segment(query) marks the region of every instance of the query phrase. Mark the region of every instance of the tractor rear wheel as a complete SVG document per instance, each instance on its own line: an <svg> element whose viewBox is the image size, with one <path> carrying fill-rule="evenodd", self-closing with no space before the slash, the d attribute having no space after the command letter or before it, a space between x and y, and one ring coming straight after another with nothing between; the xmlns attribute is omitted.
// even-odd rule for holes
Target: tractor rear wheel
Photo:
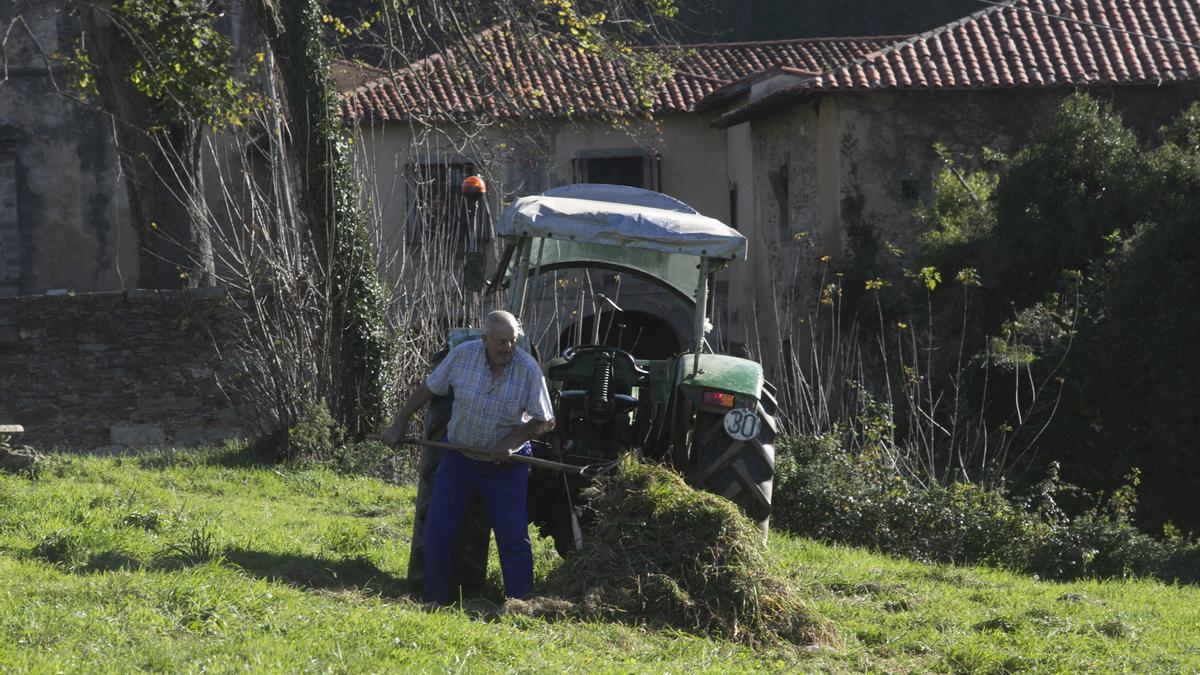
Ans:
<svg viewBox="0 0 1200 675"><path fill-rule="evenodd" d="M700 411L696 414L693 438L694 460L690 481L695 487L725 497L734 503L756 523L765 541L768 533L771 508L775 457L773 428L764 421L760 424L758 436L746 441L739 441L729 436L724 429L724 414ZM764 411L761 403L758 407L759 417L763 417Z"/></svg>

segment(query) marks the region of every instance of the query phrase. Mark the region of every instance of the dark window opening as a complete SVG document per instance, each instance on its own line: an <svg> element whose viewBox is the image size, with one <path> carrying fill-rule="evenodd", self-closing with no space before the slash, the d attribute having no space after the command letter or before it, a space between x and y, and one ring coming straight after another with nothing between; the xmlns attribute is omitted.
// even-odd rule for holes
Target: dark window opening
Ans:
<svg viewBox="0 0 1200 675"><path fill-rule="evenodd" d="M788 163L783 163L776 171L768 171L768 179L777 202L779 218L779 240L791 240L790 208L789 201L789 172Z"/></svg>
<svg viewBox="0 0 1200 675"><path fill-rule="evenodd" d="M466 199L462 196L461 187L464 178L477 174L477 167L471 162L422 163L413 167L414 206L416 226L413 231L416 243L427 245L439 244L453 247L457 253L465 250L472 230L471 213Z"/></svg>
<svg viewBox="0 0 1200 675"><path fill-rule="evenodd" d="M613 157L611 158L599 158L583 160L586 168L587 182L630 186L644 189L643 162L643 157Z"/></svg>
<svg viewBox="0 0 1200 675"><path fill-rule="evenodd" d="M573 162L573 181L577 183L587 183L620 185L644 189L659 190L659 180L656 174L659 164L657 156L633 149L624 150L584 150Z"/></svg>

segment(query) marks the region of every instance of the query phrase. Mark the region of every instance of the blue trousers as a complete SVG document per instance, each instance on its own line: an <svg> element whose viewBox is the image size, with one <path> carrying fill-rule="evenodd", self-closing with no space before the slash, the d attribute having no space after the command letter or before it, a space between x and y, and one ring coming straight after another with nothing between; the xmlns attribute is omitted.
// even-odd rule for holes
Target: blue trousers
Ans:
<svg viewBox="0 0 1200 675"><path fill-rule="evenodd" d="M458 599L450 597L449 578L452 566L451 553L461 519L472 492L481 496L496 539L506 596L516 598L525 597L532 589L532 555L529 537L526 501L529 466L520 463L495 464L474 461L454 451L446 450L440 460L423 532L424 546L424 600L445 603ZM520 454L529 454L529 444L525 445Z"/></svg>

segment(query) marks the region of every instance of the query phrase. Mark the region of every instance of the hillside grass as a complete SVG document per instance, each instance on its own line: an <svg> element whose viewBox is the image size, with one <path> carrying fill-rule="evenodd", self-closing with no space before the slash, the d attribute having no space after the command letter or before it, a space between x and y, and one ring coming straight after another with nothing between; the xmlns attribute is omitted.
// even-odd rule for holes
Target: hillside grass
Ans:
<svg viewBox="0 0 1200 675"><path fill-rule="evenodd" d="M235 449L202 453L169 453L117 459L51 456L34 478L0 474L0 671L232 670L297 671L654 671L918 671L922 672L1097 671L1200 671L1200 589L1146 581L1051 583L989 569L928 566L772 533L773 558L814 611L832 621L842 639L836 648L781 645L756 650L731 642L618 622L545 621L524 615L428 608L406 597L404 579L411 525L412 488L318 470L293 471L245 463ZM540 581L559 562L547 540L535 541L536 575ZM499 600L499 576L493 551L493 600Z"/></svg>

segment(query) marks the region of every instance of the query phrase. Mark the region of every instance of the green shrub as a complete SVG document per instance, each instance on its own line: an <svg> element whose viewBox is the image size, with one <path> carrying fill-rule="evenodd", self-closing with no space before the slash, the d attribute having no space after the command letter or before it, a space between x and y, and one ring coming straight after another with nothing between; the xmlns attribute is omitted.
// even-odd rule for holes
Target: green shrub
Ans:
<svg viewBox="0 0 1200 675"><path fill-rule="evenodd" d="M284 456L288 458L319 458L329 456L336 447L341 445L345 439L345 433L334 420L327 406L318 402L308 402L298 421L287 430L286 450Z"/></svg>
<svg viewBox="0 0 1200 675"><path fill-rule="evenodd" d="M1013 543L1026 540L1026 524L1017 510L1001 491L987 491L974 485L958 483L921 489L896 473L885 470L869 452L853 456L839 448L835 438L828 436L800 440L794 445L783 445L777 457L775 503L772 520L776 527L827 541L834 541L894 553L927 562L960 563L988 563L1013 567Z"/></svg>
<svg viewBox="0 0 1200 675"><path fill-rule="evenodd" d="M976 268L980 284L969 311L953 294L920 293L919 303L930 302L930 341L944 346L961 342L971 367L963 369L959 360L937 362L936 355L924 375L929 382L953 381L959 408L991 429L1012 427L1013 414L1003 401L1030 401L1032 393L1041 393L1042 410L1024 410L1009 445L1028 449L1020 458L1021 466L998 466L997 472L1015 469L1035 476L1056 461L1070 480L1094 492L1112 492L1134 466L1142 469L1147 490L1137 518L1145 531L1157 531L1166 521L1200 533L1200 491L1191 489L1200 475L1195 439L1200 436L1200 360L1191 357L1200 341L1200 314L1182 309L1200 305L1200 242L1195 197L1200 190L1200 105L1194 105L1161 130L1159 146L1143 146L1112 109L1083 95L1069 97L1046 125L1034 131L1027 146L997 164L994 173L962 171L952 160L935 182L933 199L917 211L927 229L917 263L943 271ZM1027 377L1000 377L983 363L1009 371L1024 370ZM1040 392L1017 389L1022 381L1050 384Z"/></svg>
<svg viewBox="0 0 1200 675"><path fill-rule="evenodd" d="M1030 143L1013 157L996 187L995 198L997 224L988 249L993 255L984 277L1007 291L1020 308L1039 300L1058 283L1060 272L1065 269L1083 269L1107 248L1105 237L1115 230L1126 232L1142 219L1149 205L1144 184L1147 177L1145 162L1134 133L1124 127L1120 115L1083 94L1068 98L1048 124L1034 133Z"/></svg>
<svg viewBox="0 0 1200 675"><path fill-rule="evenodd" d="M417 461L414 455L406 450L395 450L377 441L353 441L345 431L334 419L328 408L323 403L309 402L297 422L288 429L286 435L278 434L259 438L246 454L276 461L282 460L293 468L306 469L323 468L345 475L363 475L397 483L414 482L417 475Z"/></svg>
<svg viewBox="0 0 1200 675"><path fill-rule="evenodd" d="M898 475L869 450L855 454L843 450L834 436L791 438L778 445L773 523L775 527L815 539L863 547L927 562L992 565L1049 579L1156 577L1167 581L1196 582L1200 545L1184 537L1160 540L1140 532L1132 522L1136 476L1103 503L1095 504L1071 518L1059 503L1080 490L1060 481L1055 471L1024 495L1016 498L1004 489L985 489L976 485L959 483L921 487Z"/></svg>

